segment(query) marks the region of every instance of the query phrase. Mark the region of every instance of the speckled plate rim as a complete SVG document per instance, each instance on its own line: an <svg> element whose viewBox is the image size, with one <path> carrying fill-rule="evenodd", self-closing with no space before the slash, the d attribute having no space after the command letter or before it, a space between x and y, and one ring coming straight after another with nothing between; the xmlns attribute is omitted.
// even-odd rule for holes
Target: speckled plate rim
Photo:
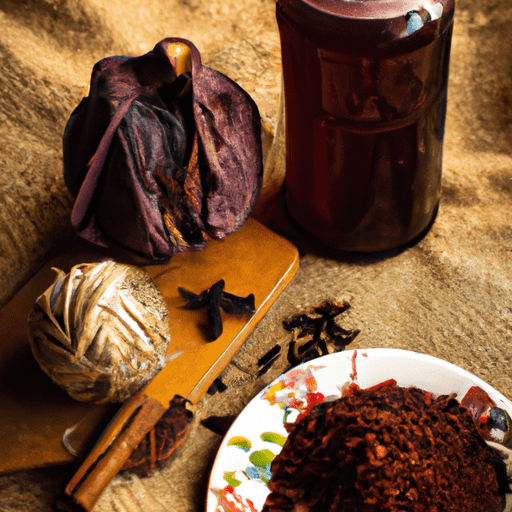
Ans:
<svg viewBox="0 0 512 512"><path fill-rule="evenodd" d="M442 359L421 353L401 349L385 348L352 350L326 355L300 365L286 372L265 387L242 411L223 438L211 470L206 499L206 512L260 512L268 492L265 481L270 477L268 462L278 454L287 435L283 425L285 413L289 414L286 420L291 421L301 412L300 403L305 404L308 397L313 400L321 393L325 399L339 398L343 386L353 382L364 388L392 379L402 386L415 386L436 394L445 394L456 392L460 401L472 386L479 386L502 408L512 415L512 402L483 380L470 372ZM288 406L284 404L278 400L288 401Z"/></svg>

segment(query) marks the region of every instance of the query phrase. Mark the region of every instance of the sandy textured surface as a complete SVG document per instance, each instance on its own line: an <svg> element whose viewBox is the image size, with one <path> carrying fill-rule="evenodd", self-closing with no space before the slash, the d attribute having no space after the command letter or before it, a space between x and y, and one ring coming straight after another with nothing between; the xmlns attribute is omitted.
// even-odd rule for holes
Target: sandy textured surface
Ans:
<svg viewBox="0 0 512 512"><path fill-rule="evenodd" d="M280 361L263 377L255 378L256 360L276 343L286 344L290 337L282 327L282 320L299 310L328 298L349 300L352 306L346 316L346 326L362 329L351 348L394 347L416 350L446 359L478 375L512 398L511 356L512 320L512 16L509 0L458 0L454 31L443 174L443 198L437 219L427 236L411 249L380 258L338 260L304 252L296 278L254 332L223 376L228 390L202 400L185 446L167 466L145 477L123 476L116 478L96 505L95 512L175 511L182 512L202 511L208 471L221 438L199 423L208 416L236 414L267 383L282 371L285 361ZM278 182L283 173L280 129L271 152L268 145L278 124L280 77L279 43L272 0L225 1L177 0L108 0L41 0L37 2L0 0L0 59L3 67L0 76L0 204L0 301L6 301L51 251L58 250L58 240L69 230L68 221L72 201L63 184L61 165L61 136L67 118L87 89L91 65L104 56L116 53L142 54L164 37L177 36L191 39L202 53L204 63L230 75L254 97L264 118L268 184ZM0 477L0 511L50 511L53 496L61 490L69 475L68 467ZM272 224L271 209L260 209L260 218Z"/></svg>

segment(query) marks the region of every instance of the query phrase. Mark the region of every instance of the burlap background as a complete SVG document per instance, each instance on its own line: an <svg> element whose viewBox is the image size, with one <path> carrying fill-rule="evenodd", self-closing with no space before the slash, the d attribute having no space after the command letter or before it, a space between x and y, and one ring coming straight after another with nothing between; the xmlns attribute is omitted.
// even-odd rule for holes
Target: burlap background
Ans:
<svg viewBox="0 0 512 512"><path fill-rule="evenodd" d="M453 42L443 176L443 198L437 220L428 235L413 248L381 258L338 260L304 252L297 276L247 342L223 376L228 391L202 400L186 444L170 464L146 477L120 476L111 484L95 508L98 512L145 511L198 511L202 509L208 471L221 437L199 424L206 416L236 414L261 387L279 374L285 362L281 360L262 378L253 377L256 360L277 342L286 342L288 335L282 328L282 320L300 309L328 298L349 300L352 306L345 318L346 326L362 329L351 347L395 347L413 349L443 358L477 374L505 394L512 396L510 336L512 328L512 152L512 7L507 0L458 0ZM267 198L282 175L282 138L278 134L270 150L279 115L280 65L279 42L272 1L130 0L0 0L0 205L0 305L7 301L59 244L60 237L69 235L69 215L72 201L63 184L61 165L61 135L67 118L87 89L91 67L98 59L111 54L143 54L163 37L176 36L191 39L202 53L204 63L232 77L250 93L258 103L264 122ZM53 468L0 478L0 511L47 511L69 476L69 468ZM266 210L261 208L260 218L275 224Z"/></svg>

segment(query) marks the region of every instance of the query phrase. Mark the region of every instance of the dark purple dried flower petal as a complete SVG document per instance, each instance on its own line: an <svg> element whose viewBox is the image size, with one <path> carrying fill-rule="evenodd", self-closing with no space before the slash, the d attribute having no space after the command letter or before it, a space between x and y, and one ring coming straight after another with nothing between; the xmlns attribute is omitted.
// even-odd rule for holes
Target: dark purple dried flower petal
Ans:
<svg viewBox="0 0 512 512"><path fill-rule="evenodd" d="M120 246L154 261L168 258L175 254L204 248L209 236L221 239L240 228L253 207L261 185L262 167L259 113L255 104L247 93L227 77L202 65L199 53L191 42L180 39L164 39L152 51L140 57L113 56L96 63L92 73L90 94L76 108L67 124L63 140L65 183L76 199L72 215L72 224L83 237L97 244ZM191 71L177 75L170 49L176 44L185 44L191 51Z"/></svg>
<svg viewBox="0 0 512 512"><path fill-rule="evenodd" d="M187 407L190 402L180 396L176 395L171 401L167 410L154 427L144 438L132 453L122 469L125 470L136 470L140 472L145 472L158 466L158 464L166 461L185 440L188 430L189 425L193 418L193 414Z"/></svg>
<svg viewBox="0 0 512 512"><path fill-rule="evenodd" d="M198 309L208 304L209 291L205 290L198 295L185 289L181 287L177 287L179 292L188 302L184 307L185 309L189 309L193 310Z"/></svg>

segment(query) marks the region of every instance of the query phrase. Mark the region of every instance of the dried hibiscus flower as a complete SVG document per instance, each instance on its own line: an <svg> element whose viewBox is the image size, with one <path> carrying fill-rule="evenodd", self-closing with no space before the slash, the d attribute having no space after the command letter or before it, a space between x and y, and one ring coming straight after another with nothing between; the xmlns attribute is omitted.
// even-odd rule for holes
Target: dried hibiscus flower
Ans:
<svg viewBox="0 0 512 512"><path fill-rule="evenodd" d="M189 402L185 399L179 396L175 396L171 402L168 409L154 427L144 438L133 452L122 468L124 470L136 470L140 472L144 472L157 467L159 463L163 463L183 444L186 439L189 425L193 419L193 413L188 407Z"/></svg>
<svg viewBox="0 0 512 512"><path fill-rule="evenodd" d="M81 236L99 245L122 247L152 261L167 259L175 254L204 248L209 237L222 239L241 227L255 203L262 180L261 127L257 106L246 92L226 76L201 64L200 54L193 44L183 39L168 38L158 43L152 51L139 57L117 56L105 58L95 65L92 73L89 96L83 99L68 120L63 139L64 176L67 187L76 199L72 213L72 224Z"/></svg>

